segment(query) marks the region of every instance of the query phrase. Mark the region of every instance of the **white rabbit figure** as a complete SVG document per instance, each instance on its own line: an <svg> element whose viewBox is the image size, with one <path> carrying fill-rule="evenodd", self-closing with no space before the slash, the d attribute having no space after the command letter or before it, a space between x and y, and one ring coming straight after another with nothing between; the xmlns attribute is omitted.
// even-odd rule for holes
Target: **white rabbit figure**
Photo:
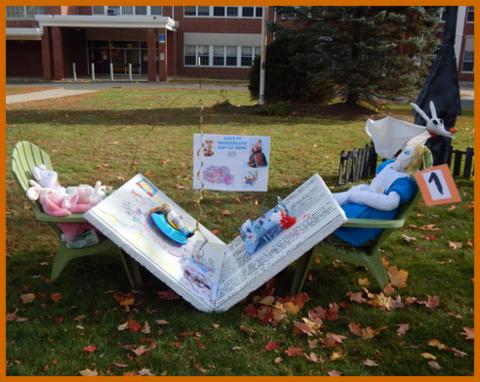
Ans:
<svg viewBox="0 0 480 382"><path fill-rule="evenodd" d="M429 132L434 134L448 137L452 137L452 133L446 130L444 124L443 120L437 117L436 109L432 100L429 104L431 113L431 117L427 117L429 116L417 105L411 102L411 105L415 110L426 122L426 128Z"/></svg>

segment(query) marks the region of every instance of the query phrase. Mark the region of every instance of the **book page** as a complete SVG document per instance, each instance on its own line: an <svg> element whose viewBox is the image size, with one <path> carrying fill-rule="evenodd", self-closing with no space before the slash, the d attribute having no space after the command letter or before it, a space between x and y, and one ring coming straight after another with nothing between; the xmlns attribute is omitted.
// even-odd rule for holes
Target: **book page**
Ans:
<svg viewBox="0 0 480 382"><path fill-rule="evenodd" d="M238 237L226 246L225 259L219 284L215 307L215 311L225 311L245 297L304 254L315 245L332 233L347 220L343 211L335 200L320 176L316 174L299 187L283 201L292 215L298 219L295 225L283 231L271 241L251 255L246 254L243 241Z"/></svg>
<svg viewBox="0 0 480 382"><path fill-rule="evenodd" d="M150 210L164 203L169 204L189 229L193 231L196 226L196 221L141 174L138 174L85 214L86 219L111 240L162 281L196 307L203 311L209 311L213 308L223 261L225 244L214 235L202 226L188 241L186 245L178 245L163 235L151 221L149 214Z"/></svg>

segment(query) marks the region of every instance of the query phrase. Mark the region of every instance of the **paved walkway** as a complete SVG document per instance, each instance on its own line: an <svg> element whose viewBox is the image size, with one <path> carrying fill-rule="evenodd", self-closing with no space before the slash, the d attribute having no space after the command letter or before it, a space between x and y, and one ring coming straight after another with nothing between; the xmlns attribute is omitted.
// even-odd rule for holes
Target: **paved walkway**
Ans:
<svg viewBox="0 0 480 382"><path fill-rule="evenodd" d="M83 94L94 92L99 89L81 90L77 89L55 88L55 89L39 91L27 93L11 95L6 95L6 104L13 104L17 103L34 101L50 99Z"/></svg>

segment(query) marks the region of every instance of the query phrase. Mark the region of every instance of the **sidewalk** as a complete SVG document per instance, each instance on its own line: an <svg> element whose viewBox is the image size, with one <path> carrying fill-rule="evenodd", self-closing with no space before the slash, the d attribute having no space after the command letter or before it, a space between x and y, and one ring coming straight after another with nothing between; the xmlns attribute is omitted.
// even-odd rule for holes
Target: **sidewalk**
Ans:
<svg viewBox="0 0 480 382"><path fill-rule="evenodd" d="M83 94L94 92L99 89L95 89L85 90L87 89L80 90L61 88L54 88L56 89L32 92L12 95L6 95L6 104L13 104L17 103L34 101L58 98Z"/></svg>

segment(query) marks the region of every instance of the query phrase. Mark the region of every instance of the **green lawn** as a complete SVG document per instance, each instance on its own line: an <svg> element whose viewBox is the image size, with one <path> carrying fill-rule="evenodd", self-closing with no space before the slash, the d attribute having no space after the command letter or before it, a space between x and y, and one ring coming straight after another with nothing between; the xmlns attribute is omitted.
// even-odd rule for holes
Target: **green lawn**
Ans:
<svg viewBox="0 0 480 382"><path fill-rule="evenodd" d="M144 272L145 286L135 293L135 303L127 313L112 297L114 291L129 291L119 260L110 256L80 259L70 264L56 283L49 281L49 274L57 243L55 234L48 227L33 221L31 207L9 173L7 179L7 311L28 319L7 321L7 371L9 375L78 375L79 371L89 368L103 375L135 374L146 368L153 374L184 375L324 375L335 369L347 375L473 375L473 342L462 335L463 328L473 326L473 181L457 181L463 200L453 208L443 206L428 208L419 203L404 229L392 236L382 251L390 264L408 272L407 288L395 290L392 296L425 298L439 296L440 305L432 309L416 304L388 311L365 304L350 303L346 293L362 291L357 279L369 277L364 270L323 258L317 263L304 290L311 298L299 313L284 320L276 327L265 325L245 313L249 301L241 302L224 314L203 314L182 300L164 301L156 294L166 286ZM269 192L253 194L205 192L203 223L226 241L232 240L244 219L257 216L273 205L277 195L284 196L317 171L329 185L334 185L340 151L368 143L363 128L367 115L352 117L343 115L268 117L245 112L253 103L246 92L144 90L140 88L106 90L83 96L12 105L7 110L8 169L13 146L20 140L30 140L49 152L63 185L94 184L96 179L116 188L138 171L144 174L194 216L198 216L191 189L192 173L192 135L199 131L199 104L205 105L202 129L205 133L271 135L272 143ZM327 309L330 302L342 305L338 320L325 320L320 334L310 338L293 333L293 321L301 321L310 309L319 305ZM457 122L456 149L473 145L473 115L467 111ZM357 321L362 327L385 328L372 339L363 339L351 333L347 325ZM116 327L130 318L140 323L149 322L150 333L119 331ZM302 356L290 357L283 352L292 345L316 354L319 362L313 362ZM347 336L338 347L327 348L321 342L329 332ZM411 114L407 105L392 105L382 112L410 118ZM208 108L226 98L240 108L221 112ZM402 338L395 333L399 323L408 323L410 328ZM19 296L34 292L35 298L30 304L23 304ZM143 344L149 351L138 357L130 350ZM451 350L428 346L427 341L437 339ZM276 350L266 352L264 345L275 340L280 344ZM319 338L317 346L310 350L308 340ZM419 227L434 223L433 231L422 231ZM462 244L462 248L452 250L448 241ZM52 301L51 293L61 293L61 301ZM92 353L81 350L90 344L97 348ZM365 366L363 360L374 360L377 366ZM402 234L415 237L416 241L406 242ZM434 356L441 370L428 363ZM227 219L222 213L225 209L233 213ZM377 293L371 278L369 289ZM468 354L454 353L452 347ZM277 278L280 285L288 280Z"/></svg>

